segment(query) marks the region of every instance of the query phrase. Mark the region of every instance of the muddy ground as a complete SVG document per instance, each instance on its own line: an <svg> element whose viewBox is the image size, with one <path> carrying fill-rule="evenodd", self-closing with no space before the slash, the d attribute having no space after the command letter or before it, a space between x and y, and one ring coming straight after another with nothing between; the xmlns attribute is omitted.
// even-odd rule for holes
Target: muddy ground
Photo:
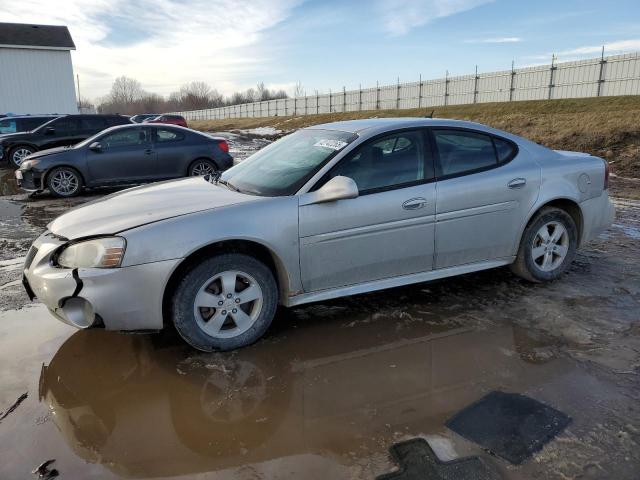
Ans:
<svg viewBox="0 0 640 480"><path fill-rule="evenodd" d="M612 178L618 217L610 230L582 249L563 279L547 285L531 285L516 278L506 268L281 311L265 339L250 347L227 354L201 354L186 347L170 332L152 335L127 335L96 330L80 332L53 319L42 305L29 303L19 282L23 258L31 241L44 230L49 221L69 208L109 192L92 192L73 200L56 200L44 195L32 197L16 191L9 170L0 168L0 413L6 410L25 392L29 396L0 422L0 479L31 479L31 471L45 460L56 459L53 465L64 479L157 478L265 478L370 479L394 468L386 449L398 440L420 436L428 438L442 459L478 454L508 479L639 479L640 463L640 208L638 180ZM534 457L518 467L490 455L445 427L446 419L492 390L523 393L571 415L571 425ZM238 159L269 142L264 139L227 134Z"/></svg>

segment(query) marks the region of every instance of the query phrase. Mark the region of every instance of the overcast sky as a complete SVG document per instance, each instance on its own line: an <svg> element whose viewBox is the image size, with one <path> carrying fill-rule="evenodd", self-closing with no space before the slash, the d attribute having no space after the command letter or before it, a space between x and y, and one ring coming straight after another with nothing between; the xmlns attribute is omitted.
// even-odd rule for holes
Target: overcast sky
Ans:
<svg viewBox="0 0 640 480"><path fill-rule="evenodd" d="M555 52L561 61L598 56L603 43L610 54L640 50L640 1L560 0L371 0L367 1L237 0L0 0L0 21L68 25L77 47L73 55L75 72L79 74L83 96L94 99L107 93L114 78L123 74L138 79L146 90L166 95L187 81L202 80L226 94L252 86L259 81L291 92L296 81L302 82L307 92L375 85L376 80L386 83L417 80L420 74L425 78L439 78L448 70L452 75L471 73L477 63L481 72L508 69L513 58L518 66L547 63Z"/></svg>

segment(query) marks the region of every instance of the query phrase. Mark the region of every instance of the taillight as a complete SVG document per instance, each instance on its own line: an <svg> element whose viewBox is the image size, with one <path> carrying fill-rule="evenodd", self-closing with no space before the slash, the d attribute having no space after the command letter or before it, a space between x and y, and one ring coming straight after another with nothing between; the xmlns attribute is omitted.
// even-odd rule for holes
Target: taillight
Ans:
<svg viewBox="0 0 640 480"><path fill-rule="evenodd" d="M603 189L606 190L608 189L609 185L610 168L609 165L608 161L604 160L605 165L604 184Z"/></svg>
<svg viewBox="0 0 640 480"><path fill-rule="evenodd" d="M223 152L228 153L229 151L229 146L227 142L223 140L218 142L218 146Z"/></svg>

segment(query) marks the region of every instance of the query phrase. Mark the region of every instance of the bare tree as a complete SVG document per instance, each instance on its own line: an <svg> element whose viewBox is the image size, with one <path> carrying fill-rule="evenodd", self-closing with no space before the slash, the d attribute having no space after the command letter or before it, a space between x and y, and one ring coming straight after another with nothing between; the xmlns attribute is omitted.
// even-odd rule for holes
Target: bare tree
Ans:
<svg viewBox="0 0 640 480"><path fill-rule="evenodd" d="M146 92L138 81L124 76L115 79L109 94L97 101L97 110L102 113L117 113L126 114L149 113L160 113L173 111L194 110L246 103L264 100L287 98L287 93L283 90L274 91L266 88L263 82L258 83L256 88L250 88L242 92L237 92L226 98L216 90L212 88L205 82L195 81L182 85L179 90L173 92L166 98L158 94Z"/></svg>
<svg viewBox="0 0 640 480"><path fill-rule="evenodd" d="M294 90L294 95L293 93L294 98L304 97L305 96L305 92L303 84L299 81L297 82L296 82Z"/></svg>
<svg viewBox="0 0 640 480"><path fill-rule="evenodd" d="M125 76L120 76L114 80L109 96L112 103L125 105L130 104L142 98L144 91L139 81Z"/></svg>
<svg viewBox="0 0 640 480"><path fill-rule="evenodd" d="M83 97L80 97L77 102L77 107L79 112L82 113L94 113L96 110L96 106L87 99Z"/></svg>

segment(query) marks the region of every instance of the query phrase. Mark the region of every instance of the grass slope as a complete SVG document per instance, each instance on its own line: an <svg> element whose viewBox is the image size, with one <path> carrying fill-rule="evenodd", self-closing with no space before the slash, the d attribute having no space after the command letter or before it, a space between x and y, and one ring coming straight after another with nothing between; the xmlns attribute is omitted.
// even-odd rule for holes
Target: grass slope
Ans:
<svg viewBox="0 0 640 480"><path fill-rule="evenodd" d="M583 151L608 159L615 174L630 177L640 177L640 96L621 96L596 98L500 103L489 103L420 109L367 111L284 117L248 118L189 122L193 128L209 131L216 131L254 128L264 126L270 126L280 130L289 131L316 124L344 120L377 117L401 117L423 116L433 110L434 117L460 119L478 122L522 136L555 149Z"/></svg>

